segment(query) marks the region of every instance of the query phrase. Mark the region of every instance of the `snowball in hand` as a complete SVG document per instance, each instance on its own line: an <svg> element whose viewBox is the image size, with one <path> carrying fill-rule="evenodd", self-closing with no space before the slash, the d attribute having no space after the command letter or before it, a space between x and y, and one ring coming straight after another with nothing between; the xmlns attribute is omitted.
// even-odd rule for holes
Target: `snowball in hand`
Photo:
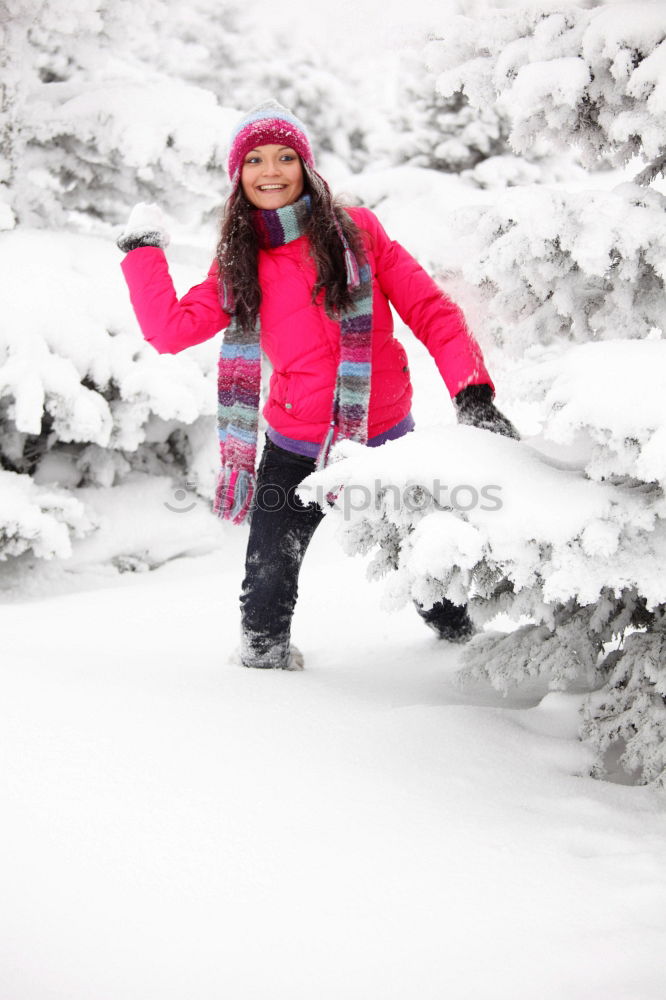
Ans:
<svg viewBox="0 0 666 1000"><path fill-rule="evenodd" d="M147 233L157 233L161 236L160 244L166 248L170 240L167 221L163 212L157 204L141 202L133 207L122 235L127 236L133 235L138 236Z"/></svg>

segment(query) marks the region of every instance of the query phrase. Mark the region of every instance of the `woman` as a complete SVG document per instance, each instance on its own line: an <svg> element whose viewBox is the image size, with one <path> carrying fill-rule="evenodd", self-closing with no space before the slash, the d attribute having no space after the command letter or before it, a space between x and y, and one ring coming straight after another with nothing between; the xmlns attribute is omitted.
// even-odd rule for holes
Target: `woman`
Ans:
<svg viewBox="0 0 666 1000"><path fill-rule="evenodd" d="M163 249L169 241L159 219L134 213L117 245L127 253L122 266L138 321L147 340L160 352L175 353L225 331L219 362L218 413L221 465L214 511L238 524L252 511L241 603L242 619L241 662L248 667L299 669L304 662L290 642L290 630L302 557L324 513L314 504L303 506L293 492L304 477L325 463L332 441L346 437L375 447L412 430L410 378L405 351L394 337L389 301L432 354L454 400L460 420L516 437L516 431L492 404L494 389L479 350L458 309L400 244L391 241L370 209L338 205L317 170L305 126L283 106L269 101L246 114L232 134L228 165L232 191L227 201L217 253L206 279L177 301ZM443 601L430 609L417 609L442 638L461 642L473 631L465 608ZM267 356L273 367L264 415L268 428L262 457L255 477L261 353Z"/></svg>

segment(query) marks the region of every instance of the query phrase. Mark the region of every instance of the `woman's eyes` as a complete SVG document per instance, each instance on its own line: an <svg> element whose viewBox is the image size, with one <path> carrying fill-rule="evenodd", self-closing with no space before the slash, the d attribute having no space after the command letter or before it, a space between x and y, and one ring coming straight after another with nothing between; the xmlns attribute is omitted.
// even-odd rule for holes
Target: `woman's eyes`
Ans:
<svg viewBox="0 0 666 1000"><path fill-rule="evenodd" d="M296 158L295 154L289 154L285 153L280 156L280 161L290 162L294 161ZM253 156L247 158L244 162L249 165L253 165L261 162L261 158L257 156Z"/></svg>

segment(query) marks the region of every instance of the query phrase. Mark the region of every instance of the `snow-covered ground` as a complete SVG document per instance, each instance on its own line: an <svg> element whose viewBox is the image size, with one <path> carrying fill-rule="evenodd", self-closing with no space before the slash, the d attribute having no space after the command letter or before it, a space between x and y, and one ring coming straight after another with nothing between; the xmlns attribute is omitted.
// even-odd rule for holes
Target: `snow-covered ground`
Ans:
<svg viewBox="0 0 666 1000"><path fill-rule="evenodd" d="M589 779L590 751L577 741L579 696L524 689L506 700L489 688L460 689L455 680L459 649L439 643L411 610L380 611L381 585L366 582L364 560L345 557L335 537L335 521L324 521L306 558L293 636L307 656L305 673L253 673L234 665L245 530L222 525L208 514L205 501L163 477L134 474L116 487L74 491L95 513L99 530L74 542L72 559L51 563L29 556L0 566L0 628L3 640L0 737L2 757L0 1000L307 1000L405 1000L662 1000L666 913L664 798L652 790ZM419 428L454 420L449 397L426 350L401 327L416 388L414 412ZM378 208L387 226L399 229L398 192L387 189ZM404 241L427 261L428 239ZM428 231L418 218L410 221L413 236Z"/></svg>
<svg viewBox="0 0 666 1000"><path fill-rule="evenodd" d="M2 921L0 951L3 1000L173 1000L333 998L516 1000L662 1000L666 935L663 798L644 788L598 782L585 776L589 753L576 739L578 696L527 691L508 701L488 689L459 690L453 679L459 651L436 640L409 608L389 615L379 610L379 588L365 581L363 561L346 558L335 541L333 520L323 522L304 566L294 635L307 657L304 673L249 672L231 662L238 629L237 594L246 532L220 525L222 544L208 554L173 560L152 571L104 578L82 575L78 592L8 600L0 608L5 654L2 660Z"/></svg>
<svg viewBox="0 0 666 1000"><path fill-rule="evenodd" d="M173 238L167 257L179 292L204 277L215 245L224 139L241 109L217 105L206 70L245 107L268 54L294 53L285 93L300 100L346 65L354 102L323 101L316 116L335 141L316 160L335 190L365 203L464 308L497 383L497 404L519 426L524 442L493 444L493 463L514 451L524 466L517 548L528 520L556 533L581 510L561 476L530 480L541 451L546 466L603 480L621 472L649 484L664 478L661 278L663 221L654 194L601 197L641 167L587 173L573 163L568 145L586 71L558 17L539 25L535 42L515 41L504 92L518 131L549 128L565 152L536 163L502 154L458 176L409 165L394 167L396 110L410 101L411 76L398 70L398 53L431 33L454 46L477 40L445 27L456 10L476 18L490 46L471 68L483 77L513 29L485 3L384 0L381 17L349 0L256 4L254 30L225 23L214 4L122 6L52 1L36 16L21 2L5 30L11 154L17 213L0 190L3 450L9 464L0 474L0 802L0 1000L663 1000L666 941L666 821L663 792L633 785L611 756L608 782L589 778L593 751L577 739L583 693L548 693L546 682L524 684L504 698L481 679L458 684L461 649L437 641L410 607L381 611L382 585L367 583L364 560L343 554L334 517L324 520L305 562L293 635L307 658L304 673L246 671L235 663L245 531L221 524L208 511L217 461L214 388L219 337L176 357L158 357L142 341L121 279L113 218L147 191L164 204ZM638 136L648 157L660 155L664 104L656 47L664 36L656 3L601 14L582 51L595 83L601 153ZM475 452L455 430L451 400L425 349L399 324L416 390L413 412L424 439L451 440L446 472L463 474ZM577 595L595 567L623 569L605 524L598 523L562 597ZM551 345L533 319L556 284L563 325L573 320L578 346ZM356 122L375 151L361 173L350 173L346 159ZM640 570L656 566L644 595L661 604L661 563L654 545ZM484 257L500 228L533 221L496 256ZM504 290L488 314L465 282ZM400 442L371 456L397 479ZM253 57L245 84L229 84L251 36ZM439 538L422 530L418 570L427 569ZM478 208L497 210L477 243ZM568 233L553 267L545 242ZM611 276L601 304L595 304L595 276ZM589 190L589 197L558 203L556 193ZM606 496L606 485L586 482L588 496ZM493 333L510 329L513 355ZM415 104L412 134L427 124ZM308 46L328 51L312 66ZM188 481L171 478L186 465Z"/></svg>

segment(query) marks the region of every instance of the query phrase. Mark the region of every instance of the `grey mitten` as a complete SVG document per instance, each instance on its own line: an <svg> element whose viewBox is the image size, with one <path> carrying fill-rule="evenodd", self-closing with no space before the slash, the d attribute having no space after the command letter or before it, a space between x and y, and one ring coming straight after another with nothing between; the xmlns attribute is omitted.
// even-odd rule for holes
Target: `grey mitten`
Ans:
<svg viewBox="0 0 666 1000"><path fill-rule="evenodd" d="M157 204L141 202L134 206L123 231L117 239L117 245L121 251L128 252L139 247L151 246L164 249L171 242L167 227L166 217Z"/></svg>
<svg viewBox="0 0 666 1000"><path fill-rule="evenodd" d="M493 400L493 393L491 387L486 384L468 386L459 392L454 398L459 423L471 425L519 440L521 436L513 425L495 406Z"/></svg>

